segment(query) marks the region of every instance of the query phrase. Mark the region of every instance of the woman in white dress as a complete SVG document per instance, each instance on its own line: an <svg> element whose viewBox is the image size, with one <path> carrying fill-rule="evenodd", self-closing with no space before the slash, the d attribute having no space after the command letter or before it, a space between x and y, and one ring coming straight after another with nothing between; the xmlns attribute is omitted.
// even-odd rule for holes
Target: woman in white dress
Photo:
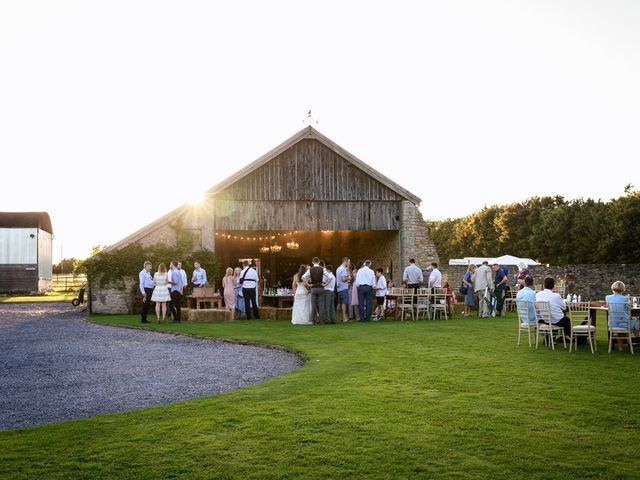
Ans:
<svg viewBox="0 0 640 480"><path fill-rule="evenodd" d="M160 323L160 314L162 314L162 322L165 323L166 319L167 303L171 301L168 284L168 277L166 267L164 263L159 263L158 270L154 275L153 280L155 287L150 301L155 301L155 309L158 323Z"/></svg>
<svg viewBox="0 0 640 480"><path fill-rule="evenodd" d="M294 300L292 312L292 324L301 325L313 325L310 318L311 308L311 299L309 291L306 285L302 280L302 277L307 269L305 265L301 265L298 273L293 278L292 287L294 291Z"/></svg>

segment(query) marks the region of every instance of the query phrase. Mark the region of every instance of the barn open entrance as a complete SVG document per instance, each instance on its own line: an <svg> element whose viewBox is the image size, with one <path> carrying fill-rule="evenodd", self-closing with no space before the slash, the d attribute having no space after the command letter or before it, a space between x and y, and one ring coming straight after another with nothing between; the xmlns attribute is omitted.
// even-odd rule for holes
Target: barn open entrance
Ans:
<svg viewBox="0 0 640 480"><path fill-rule="evenodd" d="M394 262L398 263L399 251L399 231L328 231L216 231L216 255L221 260L222 273L226 267L236 267L241 259L254 258L259 260L261 278L266 280L267 287L279 285L290 288L293 275L297 272L301 264L308 264L315 255L336 269L342 261L343 257L347 256L354 262L368 259L372 260L374 268L383 268L388 277L393 270Z"/></svg>

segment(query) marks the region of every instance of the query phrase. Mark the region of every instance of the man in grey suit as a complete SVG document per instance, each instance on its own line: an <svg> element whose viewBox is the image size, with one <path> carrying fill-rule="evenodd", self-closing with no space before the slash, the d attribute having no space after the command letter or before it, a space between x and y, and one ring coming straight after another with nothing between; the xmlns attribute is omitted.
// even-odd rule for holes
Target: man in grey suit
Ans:
<svg viewBox="0 0 640 480"><path fill-rule="evenodd" d="M484 261L481 266L477 268L472 278L472 282L474 286L475 295L479 305L479 316L483 318L491 316L491 302L494 289L492 271L488 264L488 261Z"/></svg>

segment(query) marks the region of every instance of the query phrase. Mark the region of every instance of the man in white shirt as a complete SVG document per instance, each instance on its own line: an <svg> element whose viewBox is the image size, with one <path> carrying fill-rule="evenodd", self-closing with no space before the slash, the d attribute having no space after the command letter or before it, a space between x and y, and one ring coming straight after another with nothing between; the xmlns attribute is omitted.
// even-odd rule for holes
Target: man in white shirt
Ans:
<svg viewBox="0 0 640 480"><path fill-rule="evenodd" d="M432 270L429 276L429 280L428 284L429 288L442 288L442 275L438 268L438 264L436 262L432 262L431 265Z"/></svg>
<svg viewBox="0 0 640 480"><path fill-rule="evenodd" d="M178 261L177 267L182 277L182 289L181 294L184 294L184 290L187 285L188 281L187 280L187 276L186 272L182 267L182 263Z"/></svg>
<svg viewBox="0 0 640 480"><path fill-rule="evenodd" d="M325 270L328 280L324 287L325 293L325 318L327 319L327 323L336 324L335 292L336 284L336 278L332 272L333 268L332 265L326 265Z"/></svg>
<svg viewBox="0 0 640 480"><path fill-rule="evenodd" d="M554 325L563 327L565 337L570 337L571 333L571 320L566 316L567 306L565 301L559 294L552 291L555 285L555 280L551 277L546 277L543 282L544 289L536 294L536 301L544 301L549 302L551 314L551 323Z"/></svg>
<svg viewBox="0 0 640 480"><path fill-rule="evenodd" d="M410 265L405 268L403 275L403 281L406 285L407 288L411 288L417 291L421 284L424 280L422 271L415 263L415 259L410 259L409 261Z"/></svg>
<svg viewBox="0 0 640 480"><path fill-rule="evenodd" d="M350 258L344 257L342 263L338 268L336 272L336 280L338 299L338 305L340 305L343 313L343 322L348 322L348 307L350 303L349 287L350 273Z"/></svg>
<svg viewBox="0 0 640 480"><path fill-rule="evenodd" d="M257 303L256 290L259 278L254 264L250 265L248 261L243 262L244 267L240 275L240 279L239 281L242 286L242 290L244 299L245 311L248 319L252 319L252 312L253 314L253 318L258 319L260 318L259 311Z"/></svg>
<svg viewBox="0 0 640 480"><path fill-rule="evenodd" d="M490 316L491 297L493 292L493 282L492 271L488 264L488 261L484 261L480 267L478 267L472 277L472 282L474 286L475 295L477 299L479 307L479 316L483 318Z"/></svg>
<svg viewBox="0 0 640 480"><path fill-rule="evenodd" d="M370 321L371 319L372 304L373 298L373 289L376 284L374 271L370 269L371 262L370 260L366 260L363 267L358 270L356 277L356 283L358 286L358 294L360 314L360 321Z"/></svg>
<svg viewBox="0 0 640 480"><path fill-rule="evenodd" d="M376 302L376 314L374 317L374 321L380 320L384 318L384 303L387 291L387 282L384 276L384 272L382 268L378 268L376 271L376 287L374 288L375 292Z"/></svg>

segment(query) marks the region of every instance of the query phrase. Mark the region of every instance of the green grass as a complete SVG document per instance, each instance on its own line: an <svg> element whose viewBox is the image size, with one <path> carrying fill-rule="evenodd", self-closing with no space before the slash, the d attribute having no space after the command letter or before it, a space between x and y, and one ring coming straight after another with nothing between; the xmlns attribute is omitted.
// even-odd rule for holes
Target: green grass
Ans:
<svg viewBox="0 0 640 480"><path fill-rule="evenodd" d="M77 297L77 292L70 292L52 291L54 292L49 292L39 295L6 295L0 296L0 303L37 303L44 302L48 303L63 302L70 302Z"/></svg>
<svg viewBox="0 0 640 480"><path fill-rule="evenodd" d="M512 313L508 319L455 319L447 321L392 322L306 327L271 321L242 321L219 324L149 325L151 329L280 345L302 352L308 358L305 367L265 383L217 396L152 408L41 427L0 433L0 478L173 479L220 478L261 479L365 478L378 479L448 478L461 479L565 479L582 478L620 479L639 478L640 355L631 356L627 350L607 355L604 328L600 328L599 353L594 356L582 345L577 353L516 345L516 322ZM140 326L137 316L93 316L96 322Z"/></svg>

